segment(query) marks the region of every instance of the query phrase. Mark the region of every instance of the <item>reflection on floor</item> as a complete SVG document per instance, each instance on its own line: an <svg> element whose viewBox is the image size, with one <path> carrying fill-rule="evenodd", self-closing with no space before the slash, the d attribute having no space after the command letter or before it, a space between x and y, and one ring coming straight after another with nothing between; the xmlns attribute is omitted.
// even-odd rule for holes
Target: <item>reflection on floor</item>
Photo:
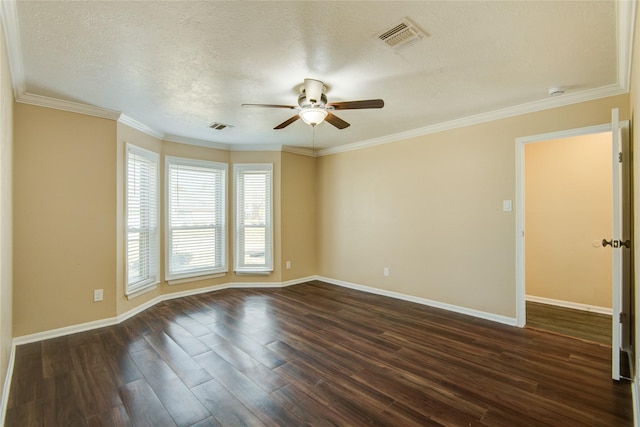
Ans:
<svg viewBox="0 0 640 427"><path fill-rule="evenodd" d="M526 317L527 327L556 333L602 344L611 345L611 316L602 314L527 301L526 304Z"/></svg>

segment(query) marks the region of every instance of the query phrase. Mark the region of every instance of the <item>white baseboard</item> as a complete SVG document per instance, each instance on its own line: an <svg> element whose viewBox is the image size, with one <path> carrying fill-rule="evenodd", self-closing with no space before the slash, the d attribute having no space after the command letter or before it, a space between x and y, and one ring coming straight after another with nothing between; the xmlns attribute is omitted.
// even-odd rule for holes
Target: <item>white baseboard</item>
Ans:
<svg viewBox="0 0 640 427"><path fill-rule="evenodd" d="M11 348L10 355L7 368L7 372L5 378L2 390L2 394L0 402L0 425L5 426L5 421L7 409L9 393L12 380L14 364L15 364L15 359L16 345L12 343Z"/></svg>
<svg viewBox="0 0 640 427"><path fill-rule="evenodd" d="M50 330L32 334L16 337L12 341L14 345L20 345L59 337L87 331L113 325L118 323L117 317L112 317L110 318L102 319L94 321Z"/></svg>
<svg viewBox="0 0 640 427"><path fill-rule="evenodd" d="M319 276L317 280L340 286L370 293L416 303L432 307L446 310L492 321L512 326L516 326L516 318L509 317L481 311L423 298L400 293L367 286L343 281L325 277Z"/></svg>
<svg viewBox="0 0 640 427"><path fill-rule="evenodd" d="M591 312L608 315L612 315L612 309L610 308L578 303L541 297L530 295L526 295L525 298L528 301L551 305L567 308L574 309Z"/></svg>

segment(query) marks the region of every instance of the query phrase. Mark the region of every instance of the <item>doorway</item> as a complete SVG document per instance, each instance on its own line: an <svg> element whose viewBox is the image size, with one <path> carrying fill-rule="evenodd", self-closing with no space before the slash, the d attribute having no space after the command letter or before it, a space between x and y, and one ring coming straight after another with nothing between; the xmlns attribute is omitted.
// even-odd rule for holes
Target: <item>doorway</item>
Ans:
<svg viewBox="0 0 640 427"><path fill-rule="evenodd" d="M611 124L607 124L518 138L516 140L516 319L516 324L521 327L526 326L526 297L525 278L526 274L525 253L525 148L526 144L609 132L611 136L610 141L609 169L612 173L612 202L610 206L613 212L612 233L600 240L603 245L606 237L612 259L612 276L610 282L612 313L611 325L612 329L612 378L616 380L620 379L620 365L626 365L627 356L632 356L632 331L630 318L634 315L630 302L633 295L631 288L631 264L633 245L631 238L631 217L630 178L631 158L629 152L629 121L620 122L618 118L618 109L613 109ZM570 250L572 241L561 241L555 236L546 244L551 247L565 244ZM590 242L596 250L596 237ZM564 161L569 162L565 157Z"/></svg>
<svg viewBox="0 0 640 427"><path fill-rule="evenodd" d="M602 247L602 238L612 235L612 204L611 131L532 142L524 145L524 210L526 235L525 244L525 279L527 326L604 344L611 345L612 261L610 249Z"/></svg>

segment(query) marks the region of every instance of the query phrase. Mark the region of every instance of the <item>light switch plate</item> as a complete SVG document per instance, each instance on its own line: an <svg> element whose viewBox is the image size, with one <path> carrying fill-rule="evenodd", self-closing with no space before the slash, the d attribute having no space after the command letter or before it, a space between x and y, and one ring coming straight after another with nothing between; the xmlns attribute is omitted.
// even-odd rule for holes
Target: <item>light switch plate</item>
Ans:
<svg viewBox="0 0 640 427"><path fill-rule="evenodd" d="M512 210L512 200L503 200L503 212L511 212Z"/></svg>

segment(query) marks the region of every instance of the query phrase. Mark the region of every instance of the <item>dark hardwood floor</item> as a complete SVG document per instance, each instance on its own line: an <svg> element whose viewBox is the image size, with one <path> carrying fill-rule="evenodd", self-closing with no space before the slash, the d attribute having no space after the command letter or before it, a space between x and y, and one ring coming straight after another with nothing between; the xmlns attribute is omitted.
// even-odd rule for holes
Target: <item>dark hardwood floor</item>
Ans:
<svg viewBox="0 0 640 427"><path fill-rule="evenodd" d="M527 326L536 329L553 332L594 342L610 346L612 329L611 315L597 313L561 307L529 301L526 301Z"/></svg>
<svg viewBox="0 0 640 427"><path fill-rule="evenodd" d="M406 302L316 282L281 289L232 289L160 303L119 325L18 347L6 419L6 426L265 426L350 426L373 425L396 426L440 425L455 426L632 426L632 411L629 382L612 382L608 347L529 329L521 329Z"/></svg>

